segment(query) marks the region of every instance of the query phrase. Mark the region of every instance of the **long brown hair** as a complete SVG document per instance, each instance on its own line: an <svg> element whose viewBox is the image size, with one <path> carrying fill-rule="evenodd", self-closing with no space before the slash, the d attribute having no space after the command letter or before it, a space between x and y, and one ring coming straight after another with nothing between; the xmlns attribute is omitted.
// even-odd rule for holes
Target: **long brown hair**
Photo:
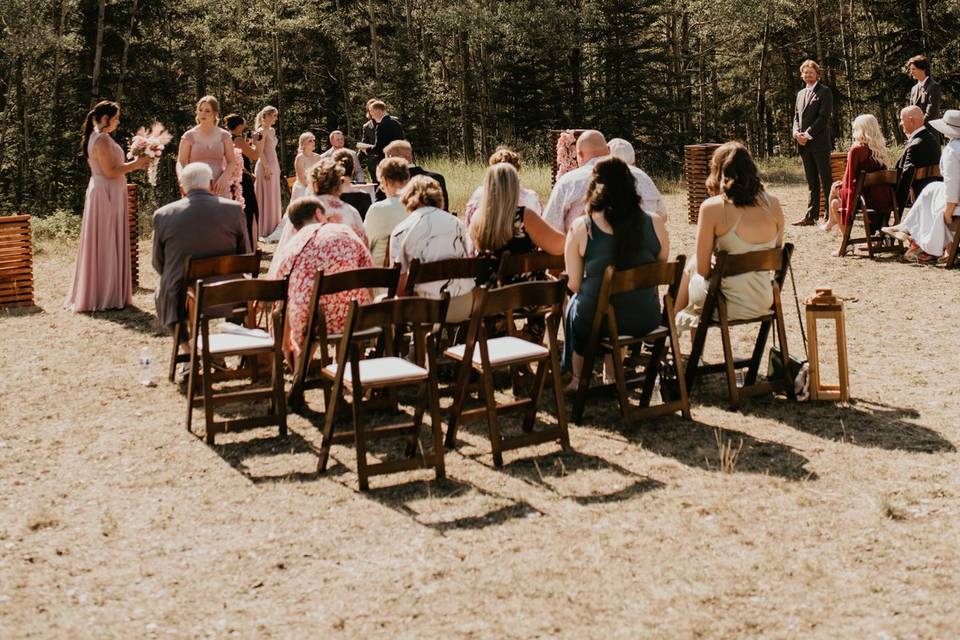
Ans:
<svg viewBox="0 0 960 640"><path fill-rule="evenodd" d="M81 145L80 152L83 157L88 157L88 143L96 123L105 116L112 118L119 112L120 106L117 102L105 100L102 100L89 110L84 120L81 130Z"/></svg>
<svg viewBox="0 0 960 640"><path fill-rule="evenodd" d="M736 206L744 207L755 205L764 188L758 173L758 169L746 147L740 142L732 141L722 145L715 150L711 158L709 176L705 182L708 193L713 196L723 194Z"/></svg>
<svg viewBox="0 0 960 640"><path fill-rule="evenodd" d="M611 156L600 161L594 165L592 178L587 191L587 204L590 212L602 212L606 220L612 227L615 246L615 267L625 268L643 245L644 237L644 220L646 213L642 210L635 179L627 164L618 158Z"/></svg>

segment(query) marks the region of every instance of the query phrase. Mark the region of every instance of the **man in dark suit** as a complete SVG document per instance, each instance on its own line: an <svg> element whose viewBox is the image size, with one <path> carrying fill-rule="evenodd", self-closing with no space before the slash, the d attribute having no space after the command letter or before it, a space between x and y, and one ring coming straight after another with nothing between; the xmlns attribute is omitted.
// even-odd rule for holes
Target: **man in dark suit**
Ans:
<svg viewBox="0 0 960 640"><path fill-rule="evenodd" d="M449 211L449 198L444 177L440 174L423 168L414 163L412 150L412 146L407 140L399 140L391 143L385 150L385 157L394 157L401 158L407 161L410 177L412 178L419 175L425 175L435 180L439 183L442 192L444 203L443 208ZM376 192L376 200L381 202L386 196L379 188Z"/></svg>
<svg viewBox="0 0 960 640"><path fill-rule="evenodd" d="M924 117L923 124L928 124L930 120L940 118L941 89L930 76L930 61L924 55L917 55L907 61L907 70L916 83L911 89L909 100L909 105L918 106L923 113Z"/></svg>
<svg viewBox="0 0 960 640"><path fill-rule="evenodd" d="M365 109L365 114L367 118L362 128L361 135L361 140L362 144L358 144L359 153L363 156L363 163L367 170L371 182L377 182L376 172L376 168L382 157L374 157L370 152L376 141L376 132L377 124L373 119L370 108L373 103L378 101L375 97L367 101Z"/></svg>
<svg viewBox="0 0 960 640"><path fill-rule="evenodd" d="M380 99L370 103L369 110L372 121L376 124L374 142L372 146L365 144L358 145L360 149L365 151L371 159L370 166L372 166L372 179L376 180L375 166L384 156L384 151L386 147L395 141L404 139L404 133L399 121L386 113L386 106Z"/></svg>
<svg viewBox="0 0 960 640"><path fill-rule="evenodd" d="M800 67L800 74L806 86L797 93L793 125L793 137L797 144L809 190L808 206L804 218L794 221L794 225L805 226L815 224L819 214L821 189L823 194L828 194L832 183L830 164L830 152L832 148L832 134L830 124L833 102L831 90L820 83L821 71L819 65L812 60L805 60ZM826 219L828 211L823 211Z"/></svg>
<svg viewBox="0 0 960 640"><path fill-rule="evenodd" d="M181 310L178 303L183 283L185 257L198 258L250 252L250 243L247 235L245 215L240 203L212 194L212 172L208 165L201 163L191 163L181 170L179 181L185 197L160 208L154 213L153 222L154 231L152 263L160 278L155 297L158 320L161 325L169 328L177 322L187 319L179 316Z"/></svg>
<svg viewBox="0 0 960 640"><path fill-rule="evenodd" d="M910 106L901 110L900 115L901 127L907 138L903 152L896 165L899 175L896 193L898 205L902 206L908 203L909 192L912 184L915 198L926 185L940 179L935 177L912 181L915 168L939 164L941 153L938 134L924 125L924 113L919 106Z"/></svg>

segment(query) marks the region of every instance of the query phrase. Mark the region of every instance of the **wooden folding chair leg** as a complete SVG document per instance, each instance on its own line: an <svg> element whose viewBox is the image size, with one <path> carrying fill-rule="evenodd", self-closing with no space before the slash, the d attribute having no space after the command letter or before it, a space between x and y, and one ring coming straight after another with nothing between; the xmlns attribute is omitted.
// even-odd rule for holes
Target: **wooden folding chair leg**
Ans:
<svg viewBox="0 0 960 640"><path fill-rule="evenodd" d="M173 345L168 374L168 380L174 383L177 363L181 341L181 324L179 321L174 324L173 332Z"/></svg>
<svg viewBox="0 0 960 640"><path fill-rule="evenodd" d="M578 423L582 422L587 397L592 376L595 360L595 355L597 348L596 341L591 341L583 357L583 361L579 381L574 400L573 415L574 421Z"/></svg>
<svg viewBox="0 0 960 640"><path fill-rule="evenodd" d="M439 402L438 383L436 375L436 361L430 363L427 385L427 397L430 407L433 465L435 469L436 479L440 480L445 478L444 447L442 425Z"/></svg>
<svg viewBox="0 0 960 640"><path fill-rule="evenodd" d="M445 446L450 449L456 448L456 438L464 406L469 389L469 382L472 369L472 364L473 350L472 345L466 345L463 358L460 364L460 368L458 375L456 389L453 404L451 408L450 418L445 440Z"/></svg>
<svg viewBox="0 0 960 640"><path fill-rule="evenodd" d="M541 360L537 365L537 369L532 383L530 396L531 405L529 411L525 414L522 426L523 432L528 433L532 431L538 411L539 401L545 384L546 376L546 360Z"/></svg>
<svg viewBox="0 0 960 640"><path fill-rule="evenodd" d="M337 407L341 398L343 391L343 376L342 367L340 367L329 391L325 390L325 403L324 408L325 412L324 427L322 435L321 446L318 463L318 472L322 474L326 471L330 451L332 444L332 439Z"/></svg>
<svg viewBox="0 0 960 640"><path fill-rule="evenodd" d="M645 407L650 405L658 374L658 370L660 363L665 361L666 347L666 338L655 341L651 349L651 354L644 372L644 382L641 391L640 406ZM639 344L636 348L643 348Z"/></svg>
<svg viewBox="0 0 960 640"><path fill-rule="evenodd" d="M619 343L619 338L615 330L611 328L611 354L614 370L614 375L618 396L620 416L622 425L625 429L629 425L630 409L629 400L626 383L625 371L622 356L622 350Z"/></svg>
<svg viewBox="0 0 960 640"><path fill-rule="evenodd" d="M357 470L359 481L359 487L361 491L365 491L369 489L369 481L367 473L367 464L366 431L362 422L362 417L361 408L363 392L360 382L359 376L355 374L352 386L352 400L351 405L352 411L353 425L355 433L355 444L357 459Z"/></svg>
<svg viewBox="0 0 960 640"><path fill-rule="evenodd" d="M571 447L569 438L568 421L566 410L565 400L558 355L557 334L557 327L554 325L547 328L550 353L550 366L558 425L561 431L561 445L564 451L570 451Z"/></svg>
<svg viewBox="0 0 960 640"><path fill-rule="evenodd" d="M484 394L493 458L495 467L499 468L503 466L502 449L502 442L497 415L496 399L494 393L492 374L489 368L485 368L480 372Z"/></svg>
<svg viewBox="0 0 960 640"><path fill-rule="evenodd" d="M187 393L187 404L186 427L188 432L192 433L192 420L196 385L197 367L198 367L197 356L194 341L190 342L191 349L188 378Z"/></svg>
<svg viewBox="0 0 960 640"><path fill-rule="evenodd" d="M284 439L287 435L287 420L286 397L284 389L283 362L281 354L275 349L272 372L272 383L274 390L272 408L279 421L279 435Z"/></svg>
<svg viewBox="0 0 960 640"><path fill-rule="evenodd" d="M719 321L726 368L726 373L730 398L730 406L736 408L739 404L739 391L736 382L736 369L732 346L725 301L721 298L718 305Z"/></svg>
<svg viewBox="0 0 960 640"><path fill-rule="evenodd" d="M668 295L665 302L669 334L670 348L673 357L680 397L682 416L688 420L692 419L688 392L678 333L676 328L674 308L671 296Z"/></svg>
<svg viewBox="0 0 960 640"><path fill-rule="evenodd" d="M946 262L945 264L946 268L953 268L958 266L958 253L960 253L960 218L956 218L959 214L955 214L952 225L952 229L954 233L954 238L948 249Z"/></svg>
<svg viewBox="0 0 960 640"><path fill-rule="evenodd" d="M767 342L769 333L772 323L770 322L762 322L760 326L754 348L745 377L744 386L751 386L756 383L757 378L759 374L759 369Z"/></svg>

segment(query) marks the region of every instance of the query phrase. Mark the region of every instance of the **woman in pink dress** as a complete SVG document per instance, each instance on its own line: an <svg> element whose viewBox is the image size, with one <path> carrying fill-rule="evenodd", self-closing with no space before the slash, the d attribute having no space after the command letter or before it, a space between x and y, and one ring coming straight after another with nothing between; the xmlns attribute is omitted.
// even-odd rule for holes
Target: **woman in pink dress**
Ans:
<svg viewBox="0 0 960 640"><path fill-rule="evenodd" d="M91 170L91 176L86 193L80 242L71 288L65 303L66 308L79 312L120 309L131 303L132 293L126 174L146 167L152 160L146 156L124 163L124 151L109 135L118 128L120 120L120 105L114 102L102 100L88 112L83 125L81 148Z"/></svg>
<svg viewBox="0 0 960 640"><path fill-rule="evenodd" d="M219 114L219 103L215 97L208 95L200 99L196 106L196 119L197 125L183 134L179 146L177 171L193 162L201 162L207 164L212 169L216 195L230 198L230 182L236 161L232 137L229 131L218 126Z"/></svg>
<svg viewBox="0 0 960 640"><path fill-rule="evenodd" d="M280 167L276 151L277 139L274 128L278 115L278 110L272 106L266 106L256 115L255 128L256 149L259 155L255 170L255 190L259 211L259 228L261 236L269 236L279 224L282 216L280 186Z"/></svg>

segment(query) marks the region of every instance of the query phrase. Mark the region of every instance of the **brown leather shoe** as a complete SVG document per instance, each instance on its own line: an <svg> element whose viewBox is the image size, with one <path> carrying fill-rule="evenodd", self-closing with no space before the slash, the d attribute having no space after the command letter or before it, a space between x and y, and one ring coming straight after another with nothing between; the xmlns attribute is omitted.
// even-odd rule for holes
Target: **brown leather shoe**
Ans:
<svg viewBox="0 0 960 640"><path fill-rule="evenodd" d="M814 220L804 217L793 222L791 226L812 226L816 224Z"/></svg>

